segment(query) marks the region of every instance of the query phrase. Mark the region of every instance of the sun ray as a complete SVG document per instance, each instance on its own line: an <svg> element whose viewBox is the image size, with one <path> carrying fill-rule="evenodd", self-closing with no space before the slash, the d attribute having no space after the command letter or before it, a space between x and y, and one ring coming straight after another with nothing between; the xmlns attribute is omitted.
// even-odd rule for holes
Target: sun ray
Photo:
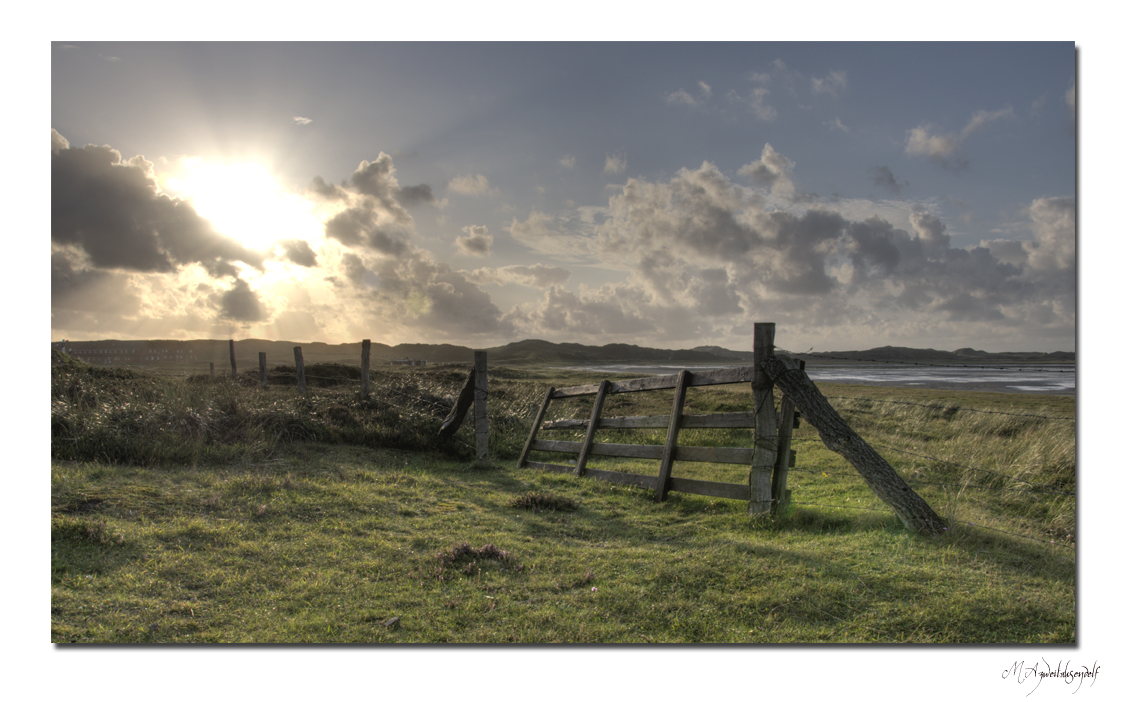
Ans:
<svg viewBox="0 0 1124 702"><path fill-rule="evenodd" d="M269 248L277 242L289 239L315 240L319 235L321 225L313 212L313 204L300 195L284 191L267 167L257 162L228 163L193 157L180 159L176 173L161 179L161 187L190 201L200 215L211 221L217 231L236 240L251 249L260 250Z"/></svg>

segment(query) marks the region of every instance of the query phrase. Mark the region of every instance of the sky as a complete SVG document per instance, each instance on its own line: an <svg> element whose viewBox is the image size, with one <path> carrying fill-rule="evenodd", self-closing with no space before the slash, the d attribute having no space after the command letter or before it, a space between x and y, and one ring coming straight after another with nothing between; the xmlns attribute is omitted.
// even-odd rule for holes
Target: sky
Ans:
<svg viewBox="0 0 1124 702"><path fill-rule="evenodd" d="M882 346L999 351L1075 351L1076 341L1077 60L1074 42L1011 42L181 43L53 42L51 46L51 340L261 338L308 342L454 343L481 349L523 339L678 348L712 345L749 350L754 322L776 322L778 346L796 352L865 349Z"/></svg>

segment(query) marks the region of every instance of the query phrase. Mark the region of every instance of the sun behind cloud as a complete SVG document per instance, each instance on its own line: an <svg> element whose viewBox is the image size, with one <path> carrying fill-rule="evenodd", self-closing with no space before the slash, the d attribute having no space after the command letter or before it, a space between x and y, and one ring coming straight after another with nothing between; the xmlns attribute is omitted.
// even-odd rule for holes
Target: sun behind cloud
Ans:
<svg viewBox="0 0 1124 702"><path fill-rule="evenodd" d="M161 179L161 186L190 201L199 214L209 220L219 232L236 240L252 250L263 250L283 240L306 240L318 237L322 225L313 213L313 204L300 195L286 192L264 165L257 163L227 163L194 157L180 159L178 173Z"/></svg>

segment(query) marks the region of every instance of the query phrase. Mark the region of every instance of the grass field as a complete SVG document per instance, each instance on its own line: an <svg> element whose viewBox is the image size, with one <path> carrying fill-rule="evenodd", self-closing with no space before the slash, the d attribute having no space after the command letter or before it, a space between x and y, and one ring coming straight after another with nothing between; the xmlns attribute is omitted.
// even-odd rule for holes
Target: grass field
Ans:
<svg viewBox="0 0 1124 702"><path fill-rule="evenodd" d="M659 504L643 489L513 467L546 387L594 382L600 378L543 369L491 369L489 399L492 466L475 464L468 427L444 443L434 439L468 368L437 367L376 373L369 400L359 399L353 369L324 367L304 397L284 383L284 369L262 390L253 374L240 381L172 378L74 365L55 367L52 380L51 641L58 643L254 642L791 643L814 642L1073 643L1076 639L1074 398L832 386L820 386L839 411L954 528L936 540L909 534L842 459L824 448L806 423L796 432L797 469L788 477L794 503L777 518L750 521L745 503L673 493ZM748 385L691 391L688 413L745 410ZM606 416L667 413L670 393L653 392L613 397ZM677 463L676 476L745 482L746 467ZM749 431L684 430L682 444L749 446ZM589 398L554 403L551 418L588 414ZM603 440L662 443L660 433L636 431ZM616 461L612 469L655 473L653 463Z"/></svg>

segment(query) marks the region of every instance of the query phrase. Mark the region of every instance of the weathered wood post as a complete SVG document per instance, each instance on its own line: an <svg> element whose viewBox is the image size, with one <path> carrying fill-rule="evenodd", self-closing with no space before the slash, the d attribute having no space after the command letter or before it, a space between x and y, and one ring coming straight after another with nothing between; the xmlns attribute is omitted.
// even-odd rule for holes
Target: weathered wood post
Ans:
<svg viewBox="0 0 1124 702"><path fill-rule="evenodd" d="M774 354L775 323L755 323L753 352L754 362L754 373L752 383L755 422L754 437L754 447L749 480L750 491L748 509L751 516L765 515L772 511L772 498L771 479L777 456L777 421L773 395L773 380L765 370L765 361Z"/></svg>
<svg viewBox="0 0 1124 702"><path fill-rule="evenodd" d="M537 414L523 449L516 465L517 469L526 467L529 454L533 443L549 408L555 388L552 386L547 390L542 404Z"/></svg>
<svg viewBox="0 0 1124 702"><path fill-rule="evenodd" d="M210 362L210 376L213 380L214 376L214 370L215 370L214 366L214 362Z"/></svg>
<svg viewBox="0 0 1124 702"><path fill-rule="evenodd" d="M918 494L895 472L893 468L842 419L796 361L783 356L773 356L765 359L764 368L776 385L782 389L786 397L791 397L804 418L817 430L826 447L847 459L879 498L888 505L908 530L936 536L946 530L946 524Z"/></svg>
<svg viewBox="0 0 1124 702"><path fill-rule="evenodd" d="M669 491L671 474L685 403L687 389L692 375L684 368L678 375L672 410L670 416L664 451L655 488L655 500L660 501L665 500Z"/></svg>
<svg viewBox="0 0 1124 702"><path fill-rule="evenodd" d="M370 349L371 343L369 339L362 340L361 363L361 399L367 399L369 392L370 368Z"/></svg>
<svg viewBox="0 0 1124 702"><path fill-rule="evenodd" d="M267 375L266 352L259 352L259 360L260 382L263 389L267 387Z"/></svg>
<svg viewBox="0 0 1124 702"><path fill-rule="evenodd" d="M229 353L232 372L232 378L236 379L237 375L237 369L236 365L235 352L234 341L232 338L229 342Z"/></svg>
<svg viewBox="0 0 1124 702"><path fill-rule="evenodd" d="M611 382L607 380L602 380L599 386L584 440L576 464L575 474L581 476L585 474L586 466L592 448L594 437L600 418L605 399L611 387Z"/></svg>
<svg viewBox="0 0 1124 702"><path fill-rule="evenodd" d="M487 409L488 384L487 379L487 351L474 351L475 386L474 397L474 418L476 438L477 459L481 461L488 461L489 431Z"/></svg>
<svg viewBox="0 0 1124 702"><path fill-rule="evenodd" d="M302 350L300 346L296 346L294 349L294 353L297 376L298 392L302 394L306 392L306 384L304 364Z"/></svg>

